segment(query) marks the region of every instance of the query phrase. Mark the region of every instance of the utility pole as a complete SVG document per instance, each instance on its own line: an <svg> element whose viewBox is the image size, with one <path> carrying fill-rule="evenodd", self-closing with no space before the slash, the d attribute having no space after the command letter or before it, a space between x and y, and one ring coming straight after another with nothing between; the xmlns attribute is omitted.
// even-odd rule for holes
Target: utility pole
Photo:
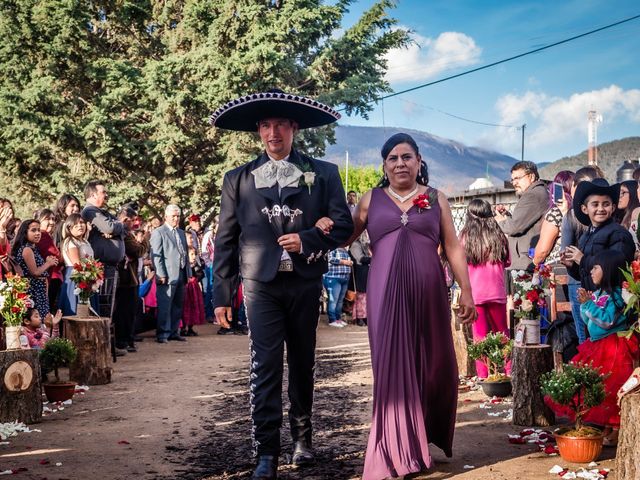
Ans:
<svg viewBox="0 0 640 480"><path fill-rule="evenodd" d="M524 161L524 148L525 136L525 132L526 124L523 124L521 127L522 134L521 147L521 161Z"/></svg>
<svg viewBox="0 0 640 480"><path fill-rule="evenodd" d="M349 180L348 176L349 172L349 154L347 150L346 152L345 171L345 192L349 192Z"/></svg>

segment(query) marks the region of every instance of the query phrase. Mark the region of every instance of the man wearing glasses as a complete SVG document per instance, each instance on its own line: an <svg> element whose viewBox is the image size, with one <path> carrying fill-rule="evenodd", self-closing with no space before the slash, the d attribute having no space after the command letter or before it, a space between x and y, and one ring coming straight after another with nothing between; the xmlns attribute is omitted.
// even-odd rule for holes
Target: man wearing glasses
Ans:
<svg viewBox="0 0 640 480"><path fill-rule="evenodd" d="M503 232L508 236L511 259L511 269L524 270L531 265L530 249L535 248L540 232L543 217L549 207L549 196L545 185L539 178L536 164L528 160L515 163L511 169L511 182L519 199L512 212L508 212L507 208L503 205L497 205L496 210L496 219Z"/></svg>

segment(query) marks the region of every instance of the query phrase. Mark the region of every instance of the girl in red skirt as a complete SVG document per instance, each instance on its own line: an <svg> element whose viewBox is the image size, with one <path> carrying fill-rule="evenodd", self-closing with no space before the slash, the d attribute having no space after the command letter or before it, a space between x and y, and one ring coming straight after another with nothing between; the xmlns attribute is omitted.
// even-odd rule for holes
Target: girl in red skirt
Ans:
<svg viewBox="0 0 640 480"><path fill-rule="evenodd" d="M183 308L181 336L198 336L197 332L192 328L196 325L201 325L205 323L204 303L201 285L201 281L204 276L204 271L201 264L198 262L197 253L193 247L189 247L188 251L190 264L192 271L192 275L188 280L185 290L185 294Z"/></svg>
<svg viewBox="0 0 640 480"><path fill-rule="evenodd" d="M584 421L605 427L605 445L616 445L620 423L620 410L617 404L617 391L631 374L638 359L638 339L636 335L625 336L618 333L629 329L629 322L624 310L626 306L621 294L622 276L621 271L626 265L625 257L621 252L614 250L604 250L595 257L590 273L593 284L599 288L594 292L589 292L582 288L578 290L578 299L582 318L587 326L590 338L578 347L579 353L570 361L574 363L591 364L595 367L600 367L600 372L607 376L605 383L606 398L601 405L591 408L585 416ZM567 410L554 404L552 408L561 414L568 414Z"/></svg>

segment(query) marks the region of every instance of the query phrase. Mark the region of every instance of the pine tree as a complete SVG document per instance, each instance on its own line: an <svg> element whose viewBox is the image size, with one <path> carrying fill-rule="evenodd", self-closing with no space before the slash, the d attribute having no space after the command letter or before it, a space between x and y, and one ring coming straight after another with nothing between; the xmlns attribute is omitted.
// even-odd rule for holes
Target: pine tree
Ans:
<svg viewBox="0 0 640 480"><path fill-rule="evenodd" d="M250 159L260 149L256 135L223 131L210 127L207 118L216 107L237 96L274 87L312 97L341 108L347 113L366 116L372 107L370 102L390 88L384 79L386 51L408 44L407 32L393 27L395 21L387 15L394 2L381 0L364 13L350 29L339 30L352 0L340 0L331 4L318 0L148 0L144 1L18 0L0 3L0 67L4 73L0 81L0 174L12 179L19 192L3 192L5 196L26 198L42 206L64 192L80 193L82 183L91 178L102 178L108 183L112 207L134 199L156 214L170 201L190 211L213 212L223 172ZM297 145L311 155L322 156L326 142L333 140L333 127L301 132Z"/></svg>

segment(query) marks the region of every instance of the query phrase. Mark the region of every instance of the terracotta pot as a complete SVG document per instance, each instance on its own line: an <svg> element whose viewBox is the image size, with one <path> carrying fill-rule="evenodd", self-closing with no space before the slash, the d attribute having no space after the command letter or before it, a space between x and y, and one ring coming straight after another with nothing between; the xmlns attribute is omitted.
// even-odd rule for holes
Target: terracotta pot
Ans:
<svg viewBox="0 0 640 480"><path fill-rule="evenodd" d="M5 328L6 350L20 349L21 348L19 339L21 326L6 326Z"/></svg>
<svg viewBox="0 0 640 480"><path fill-rule="evenodd" d="M480 383L483 391L487 396L492 397L494 396L503 398L511 394L512 390L512 385L510 379L506 379L501 381L493 382L482 380Z"/></svg>
<svg viewBox="0 0 640 480"><path fill-rule="evenodd" d="M72 398L74 394L77 383L73 382L61 382L59 383L43 383L43 387L47 398L50 402L60 402L68 400Z"/></svg>
<svg viewBox="0 0 640 480"><path fill-rule="evenodd" d="M553 433L556 440L560 455L565 461L575 463L589 463L598 459L603 447L604 434L582 437L567 436L561 433L567 429L560 429Z"/></svg>

